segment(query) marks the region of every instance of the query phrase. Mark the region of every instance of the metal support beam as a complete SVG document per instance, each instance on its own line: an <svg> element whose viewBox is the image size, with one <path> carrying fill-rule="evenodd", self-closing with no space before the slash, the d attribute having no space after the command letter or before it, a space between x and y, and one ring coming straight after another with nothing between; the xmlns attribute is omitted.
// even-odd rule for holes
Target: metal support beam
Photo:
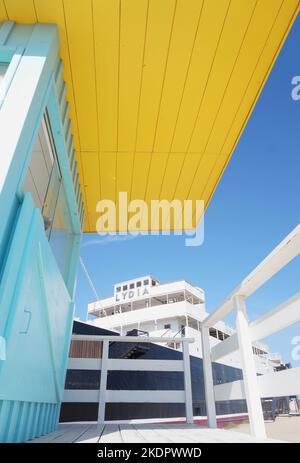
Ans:
<svg viewBox="0 0 300 463"><path fill-rule="evenodd" d="M247 317L245 299L241 296L235 296L234 301L236 312L236 326L240 353L242 364L244 385L250 424L251 435L261 438L265 438L266 434L260 396L260 393L257 379L255 363L253 353L248 321Z"/></svg>
<svg viewBox="0 0 300 463"><path fill-rule="evenodd" d="M100 385L99 396L98 421L98 423L103 423L105 419L105 413L106 395L107 375L108 365L109 345L109 341L104 339L103 344L102 352L101 373Z"/></svg>
<svg viewBox="0 0 300 463"><path fill-rule="evenodd" d="M185 396L186 418L186 422L189 423L193 423L193 407L192 398L191 375L190 364L189 347L188 342L183 342L183 360L184 376Z"/></svg>
<svg viewBox="0 0 300 463"><path fill-rule="evenodd" d="M209 332L209 328L201 324L202 357L203 355L203 370L205 390L206 409L207 413L208 425L211 428L217 428L216 413L214 393L213 377L212 370L212 365L210 351Z"/></svg>

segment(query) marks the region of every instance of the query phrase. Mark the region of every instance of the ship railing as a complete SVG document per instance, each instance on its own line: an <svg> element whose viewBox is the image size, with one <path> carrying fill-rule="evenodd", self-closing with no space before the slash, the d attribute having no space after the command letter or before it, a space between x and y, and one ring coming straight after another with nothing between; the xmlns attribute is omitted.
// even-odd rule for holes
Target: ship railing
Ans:
<svg viewBox="0 0 300 463"><path fill-rule="evenodd" d="M295 323L300 321L300 291L253 322L248 321L246 306L246 300L250 296L271 278L300 254L300 225L298 225L238 286L225 300L220 306L201 323L201 329L206 405L209 427L216 427L216 411L215 402L222 400L242 400L246 399L251 433L256 436L263 438L266 434L263 413L261 403L261 398L272 397L293 396L300 393L300 367L292 368L257 376L254 357L252 349L252 343L265 338ZM235 351L239 352L242 366L243 380L217 385L213 385L212 362L216 362ZM236 333L214 347L210 347L209 334L209 329L226 316L232 309L235 313Z"/></svg>
<svg viewBox="0 0 300 463"><path fill-rule="evenodd" d="M185 403L186 423L193 423L193 415L191 373L189 349L189 344L194 342L194 338L177 338L175 341L182 344L182 359L169 360L159 359L131 358L109 358L109 346L113 343L133 343L133 345L144 343L160 343L165 344L168 340L172 341L174 338L158 337L90 335L72 335L72 342L74 353L79 351L76 347L76 342L82 343L90 342L91 345L100 344L101 348L98 352L98 358L89 358L86 354L81 358L69 358L69 369L95 369L100 370L100 385L98 390L71 390L65 389L63 402L79 402L83 400L86 402L98 402L98 423L105 423L105 412L107 403ZM113 390L107 389L107 383L108 371L148 371L155 372L160 371L179 372L183 372L184 380L184 390Z"/></svg>

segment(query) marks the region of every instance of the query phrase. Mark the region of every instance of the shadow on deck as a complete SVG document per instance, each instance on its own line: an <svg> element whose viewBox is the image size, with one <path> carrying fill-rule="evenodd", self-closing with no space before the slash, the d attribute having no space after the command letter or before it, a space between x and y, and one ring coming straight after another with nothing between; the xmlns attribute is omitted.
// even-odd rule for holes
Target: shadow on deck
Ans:
<svg viewBox="0 0 300 463"><path fill-rule="evenodd" d="M157 424L153 423L142 424L138 423L126 424L110 424L80 423L70 423L66 424L60 424L57 431L29 441L29 443L130 443L229 443L280 442L269 439L258 439L248 434L222 429L211 429L194 424Z"/></svg>

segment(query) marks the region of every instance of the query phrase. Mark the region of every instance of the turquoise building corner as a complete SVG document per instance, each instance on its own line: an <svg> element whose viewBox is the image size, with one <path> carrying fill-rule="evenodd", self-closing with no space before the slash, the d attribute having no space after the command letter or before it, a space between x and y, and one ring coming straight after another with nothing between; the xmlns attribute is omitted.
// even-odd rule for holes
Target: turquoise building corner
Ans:
<svg viewBox="0 0 300 463"><path fill-rule="evenodd" d="M56 26L44 24L22 25L7 20L0 27L0 129L1 151L0 194L0 370L0 442L21 442L54 430L57 424L64 385L74 309L74 291L84 210L79 184L64 84L62 77L62 63L59 56L59 40Z"/></svg>

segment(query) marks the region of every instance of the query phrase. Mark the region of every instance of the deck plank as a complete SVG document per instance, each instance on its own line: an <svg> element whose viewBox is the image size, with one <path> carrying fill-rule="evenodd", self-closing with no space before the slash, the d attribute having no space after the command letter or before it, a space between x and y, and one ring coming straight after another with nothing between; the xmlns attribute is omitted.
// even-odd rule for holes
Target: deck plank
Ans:
<svg viewBox="0 0 300 463"><path fill-rule="evenodd" d="M100 437L103 431L104 425L104 424L101 425L93 424L81 435L73 442L76 443L98 443L100 439Z"/></svg>
<svg viewBox="0 0 300 463"><path fill-rule="evenodd" d="M72 424L68 423L62 423L58 425L58 429L57 430L47 434L31 440L27 442L30 443L48 443L57 442L60 438L64 438L65 434L69 436L71 429L72 426L72 430L78 429L79 431L77 432L81 433L82 431L83 424L81 423Z"/></svg>
<svg viewBox="0 0 300 463"><path fill-rule="evenodd" d="M103 431L99 441L99 443L123 443L122 438L119 427L119 425L111 424L106 424Z"/></svg>
<svg viewBox="0 0 300 463"><path fill-rule="evenodd" d="M134 429L132 425L128 424L120 424L119 426L122 439L124 443L144 443L149 442L137 431L139 430Z"/></svg>
<svg viewBox="0 0 300 463"><path fill-rule="evenodd" d="M133 428L149 443L172 443L172 442L168 436L163 436L157 431L158 427L158 425L152 424L132 424Z"/></svg>
<svg viewBox="0 0 300 463"><path fill-rule="evenodd" d="M195 437L193 433L189 433L185 431L186 430L181 427L183 426L173 426L172 424L172 431L170 434L170 425L166 424L159 424L159 429L163 436L167 434L172 440L172 442L179 443L195 443L197 442L197 438Z"/></svg>
<svg viewBox="0 0 300 463"><path fill-rule="evenodd" d="M172 426L172 431L171 435L176 438L178 442L183 443L187 438L190 442L197 443L219 443L224 441L217 438L212 434L208 435L202 432L202 430L199 426L195 425L180 424L176 425ZM171 426L167 427L169 434L170 432L170 427ZM160 425L163 426L165 425Z"/></svg>
<svg viewBox="0 0 300 463"><path fill-rule="evenodd" d="M52 440L53 443L73 443L77 439L91 426L90 424L80 425L70 424L67 428L67 432L66 432L62 435Z"/></svg>
<svg viewBox="0 0 300 463"><path fill-rule="evenodd" d="M276 442L280 442L270 439L258 439L250 435L234 431L222 429L211 429L194 424L178 423L169 424L165 423L156 424L152 423L110 424L100 425L95 423L91 424L81 423L66 423L60 425L57 430L47 435L29 441L29 443L98 443L102 444L107 443L208 443L217 443Z"/></svg>

